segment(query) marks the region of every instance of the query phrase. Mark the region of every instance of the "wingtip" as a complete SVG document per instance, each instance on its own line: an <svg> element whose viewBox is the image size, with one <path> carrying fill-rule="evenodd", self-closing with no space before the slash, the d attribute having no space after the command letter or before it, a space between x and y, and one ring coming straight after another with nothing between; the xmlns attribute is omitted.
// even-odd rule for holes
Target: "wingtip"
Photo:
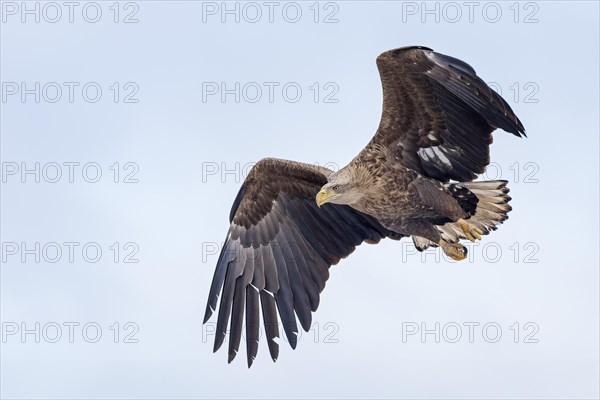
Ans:
<svg viewBox="0 0 600 400"><path fill-rule="evenodd" d="M518 119L515 121L511 121L507 124L506 125L500 124L495 124L493 125L494 129L501 129L508 133L512 134L520 138L524 137L528 137L527 136L525 129L519 120Z"/></svg>
<svg viewBox="0 0 600 400"><path fill-rule="evenodd" d="M235 359L236 355L235 351L232 355L232 353L229 353L228 358L228 364L232 364L230 363Z"/></svg>
<svg viewBox="0 0 600 400"><path fill-rule="evenodd" d="M224 341L224 335L220 336L216 336L213 348L213 353L216 353L221 347Z"/></svg>
<svg viewBox="0 0 600 400"><path fill-rule="evenodd" d="M305 332L308 332L310 330L312 323L312 312L310 312L306 314L308 315L303 315L301 319L299 315L299 318L300 324L302 328Z"/></svg>
<svg viewBox="0 0 600 400"><path fill-rule="evenodd" d="M519 138L527 137L527 136L523 131L519 130L509 130L511 131L504 129L503 130Z"/></svg>

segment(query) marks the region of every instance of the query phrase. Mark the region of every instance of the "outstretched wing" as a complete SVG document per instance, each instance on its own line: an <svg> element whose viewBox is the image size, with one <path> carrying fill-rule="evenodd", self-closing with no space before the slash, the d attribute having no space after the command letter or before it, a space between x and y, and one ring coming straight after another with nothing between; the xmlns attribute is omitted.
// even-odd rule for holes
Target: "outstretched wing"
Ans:
<svg viewBox="0 0 600 400"><path fill-rule="evenodd" d="M507 103L483 81L477 76L473 68L464 62L423 47L409 47L384 52L377 59L383 90L383 111L378 131L367 148L382 146L405 166L422 174L441 181L470 181L484 171L489 162L489 146L492 142L492 132L498 127L517 136L525 135L524 127Z"/></svg>
<svg viewBox="0 0 600 400"><path fill-rule="evenodd" d="M218 261L209 295L204 320L205 324L215 310L220 296L214 350L218 350L224 342L229 321L229 363L236 355L240 344L245 313L245 331L248 365L251 365L257 353L260 333L260 310L262 310L264 332L272 359L277 360L279 348L275 339L279 337L278 311L287 338L292 348L296 347L297 333L296 315L304 330L309 331L311 323L311 312L317 309L321 292L329 275L328 268L354 251L355 247L365 241L375 244L385 237L400 237L382 227L376 220L347 206L327 204L318 209L314 198L332 171L311 165L276 159L263 159L253 167L242 186L231 210L229 231Z"/></svg>

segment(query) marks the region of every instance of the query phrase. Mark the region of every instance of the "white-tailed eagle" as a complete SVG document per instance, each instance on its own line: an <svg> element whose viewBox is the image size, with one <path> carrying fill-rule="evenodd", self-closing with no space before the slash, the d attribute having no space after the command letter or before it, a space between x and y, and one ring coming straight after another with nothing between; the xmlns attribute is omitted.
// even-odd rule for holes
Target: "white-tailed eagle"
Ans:
<svg viewBox="0 0 600 400"><path fill-rule="evenodd" d="M493 131L498 128L517 136L525 135L524 127L506 102L477 76L473 68L464 62L423 47L406 47L385 52L376 59L383 87L383 107L381 121L375 136L348 165L336 172L314 165L271 158L260 160L249 173L237 195L230 213L230 226L216 268L208 299L204 322L208 321L219 303L214 350L220 349L229 328L229 363L236 357L244 329L249 367L257 354L262 319L263 333L272 359L277 360L279 349L277 341L282 325L292 349L297 346L297 320L306 332L311 326L311 314L319 306L319 296L329 276L329 267L352 253L361 242L376 243L385 238L399 239L410 235L419 250L438 245L447 255L456 260L465 259L466 250L459 240L476 240L493 230L506 219L510 209L506 181L472 182L490 163L489 150Z"/></svg>

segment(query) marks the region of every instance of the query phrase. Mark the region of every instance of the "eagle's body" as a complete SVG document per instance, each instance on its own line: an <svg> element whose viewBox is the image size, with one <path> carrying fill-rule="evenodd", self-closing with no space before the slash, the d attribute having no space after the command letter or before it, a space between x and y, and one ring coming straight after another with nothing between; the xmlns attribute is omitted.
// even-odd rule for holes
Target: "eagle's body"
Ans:
<svg viewBox="0 0 600 400"><path fill-rule="evenodd" d="M439 237L433 229L433 225L443 222L455 221L461 218L469 217L467 213L459 204L452 194L451 190L438 181L422 175L417 172L398 163L388 151L373 151L369 149L354 160L346 167L353 170L362 169L364 165L375 165L367 175L373 177L362 182L366 189L361 199L355 203L349 203L353 208L376 218L384 227L398 233L408 236L413 235L426 237L435 243L439 242ZM433 194L436 200L435 205L422 198L428 194Z"/></svg>
<svg viewBox="0 0 600 400"><path fill-rule="evenodd" d="M361 242L376 243L385 237L397 240L410 235L419 250L439 245L447 255L457 260L465 259L466 249L458 241L479 239L505 220L510 209L505 181L472 182L489 165L489 146L492 141L492 131L499 128L519 136L524 135L524 128L506 102L486 85L466 63L422 47L412 47L387 51L377 58L383 89L383 110L379 128L370 142L347 166L335 172L315 165L270 158L260 160L249 173L236 198L230 214L230 228L218 262L210 292L204 322L208 320L216 308L221 293L214 351L221 346L229 328L229 362L235 357L240 344L244 322L249 366L257 354L261 313L269 351L274 360L278 357L279 315L289 342L295 349L297 328L296 316L305 330L310 329L312 311L317 309L321 292L329 275L328 268L351 253Z"/></svg>
<svg viewBox="0 0 600 400"><path fill-rule="evenodd" d="M359 168L363 165L372 165L377 166L369 172L374 177L367 181L365 196L359 201L351 204L353 208L377 218L380 222L385 220L396 221L405 219L434 217L432 210L416 199L417 194L411 184L422 176L418 173L393 160L392 156L381 152L368 151L353 161L347 168Z"/></svg>

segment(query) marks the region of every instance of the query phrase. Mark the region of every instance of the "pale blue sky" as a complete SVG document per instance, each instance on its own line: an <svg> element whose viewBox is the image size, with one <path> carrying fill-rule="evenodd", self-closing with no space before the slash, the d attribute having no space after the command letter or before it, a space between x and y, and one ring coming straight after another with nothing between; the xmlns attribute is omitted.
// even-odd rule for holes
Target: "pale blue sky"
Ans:
<svg viewBox="0 0 600 400"><path fill-rule="evenodd" d="M40 23L21 11L21 2L2 2L1 38L1 101L2 219L1 315L3 334L0 385L3 398L295 398L299 397L466 398L597 398L599 394L598 224L599 38L597 2L478 2L471 11L464 3L427 3L428 14L420 2L279 2L270 23L268 6L239 3L240 23L227 13L221 23L221 2L174 2L144 1L125 3L98 2L101 14L97 23L94 4L79 2L69 23L69 9L62 5L57 23L57 9L39 2ZM363 246L333 269L310 333L304 333L295 352L282 340L280 359L273 365L263 341L253 368L247 370L244 352L228 366L226 348L212 355L212 335L200 324L217 256L211 253L227 232L229 210L247 165L266 156L343 166L369 141L379 122L381 89L374 58L384 50L409 45L423 45L468 62L486 82L494 82L526 126L529 139L519 139L503 132L496 132L488 177L509 179L513 209L507 222L472 250L473 260L457 263L414 254L408 241ZM223 82L230 89L240 82L240 100L207 93ZM31 173L21 177L22 167L33 168L40 162L40 184ZM21 339L22 328L34 329L40 322L40 344L32 333ZM39 243L40 263L22 250ZM439 322L439 344L432 333L420 338L421 328L434 329ZM39 81L39 104L34 93L20 97L22 88L34 90ZM103 332L97 343L88 343L98 326ZM72 263L65 242L76 242ZM62 174L57 183L50 183L58 165ZM502 330L502 336L493 342L496 326ZM98 262L93 262L97 247L103 252ZM263 97L251 103L259 86ZM73 344L69 339L69 322L74 328ZM53 104L58 86L63 96ZM92 103L98 86L103 94ZM298 86L303 94L292 103ZM463 335L454 341L456 325ZM54 340L57 324L63 335ZM68 164L75 171L71 184ZM475 328L471 344L469 323Z"/></svg>

